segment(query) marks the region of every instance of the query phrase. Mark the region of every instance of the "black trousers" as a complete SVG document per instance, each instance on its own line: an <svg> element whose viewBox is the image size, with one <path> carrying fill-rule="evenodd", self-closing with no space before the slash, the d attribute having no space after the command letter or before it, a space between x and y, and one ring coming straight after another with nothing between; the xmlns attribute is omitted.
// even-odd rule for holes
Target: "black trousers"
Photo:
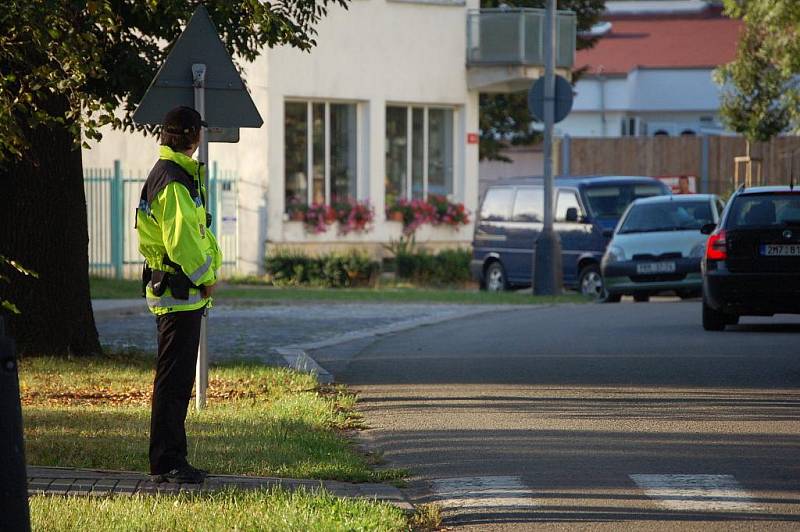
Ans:
<svg viewBox="0 0 800 532"><path fill-rule="evenodd" d="M193 311L173 312L157 317L158 347L152 402L149 455L151 474L163 474L187 464L187 444L185 428L185 421L194 381L203 309Z"/></svg>

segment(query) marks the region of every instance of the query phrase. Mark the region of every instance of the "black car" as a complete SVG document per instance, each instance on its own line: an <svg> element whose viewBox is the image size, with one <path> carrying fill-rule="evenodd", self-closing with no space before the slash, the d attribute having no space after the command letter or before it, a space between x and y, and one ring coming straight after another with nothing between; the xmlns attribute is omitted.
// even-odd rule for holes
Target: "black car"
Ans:
<svg viewBox="0 0 800 532"><path fill-rule="evenodd" d="M800 314L800 187L770 187L740 188L730 199L718 225L709 224L701 230L709 236L702 265L703 277L703 298L702 321L705 330L723 330L726 325L737 324L741 315L771 316L778 313Z"/></svg>

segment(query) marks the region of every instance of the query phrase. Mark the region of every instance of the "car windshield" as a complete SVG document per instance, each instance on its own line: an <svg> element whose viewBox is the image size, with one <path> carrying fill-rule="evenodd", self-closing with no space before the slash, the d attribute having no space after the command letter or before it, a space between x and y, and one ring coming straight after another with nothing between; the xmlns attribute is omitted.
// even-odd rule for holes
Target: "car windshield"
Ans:
<svg viewBox="0 0 800 532"><path fill-rule="evenodd" d="M800 225L800 193L778 193L765 195L747 195L739 196L734 200L728 220L727 227L732 229L746 227L758 227L775 226Z"/></svg>
<svg viewBox="0 0 800 532"><path fill-rule="evenodd" d="M667 231L698 230L704 225L714 222L710 203L706 201L667 201L669 202L647 203L633 206L626 217L618 232L618 234Z"/></svg>
<svg viewBox="0 0 800 532"><path fill-rule="evenodd" d="M585 195L590 213L593 217L602 218L619 219L630 203L637 199L665 194L665 189L656 184L632 184L628 185L598 186L586 187Z"/></svg>

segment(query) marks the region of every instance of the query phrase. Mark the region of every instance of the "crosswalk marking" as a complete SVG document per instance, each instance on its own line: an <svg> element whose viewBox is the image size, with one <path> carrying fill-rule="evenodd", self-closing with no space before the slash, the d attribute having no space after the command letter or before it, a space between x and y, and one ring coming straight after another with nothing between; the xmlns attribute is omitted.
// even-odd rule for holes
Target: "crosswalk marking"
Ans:
<svg viewBox="0 0 800 532"><path fill-rule="evenodd" d="M479 477L463 477L439 479L432 481L433 488L438 503L446 509L461 509L465 508L485 510L510 509L534 509L536 505L532 492L526 487L518 476L483 476Z"/></svg>
<svg viewBox="0 0 800 532"><path fill-rule="evenodd" d="M741 486L732 475L712 474L636 474L629 476L641 489L661 507L673 510L709 510L748 511L761 509L753 501L751 495L745 490Z"/></svg>

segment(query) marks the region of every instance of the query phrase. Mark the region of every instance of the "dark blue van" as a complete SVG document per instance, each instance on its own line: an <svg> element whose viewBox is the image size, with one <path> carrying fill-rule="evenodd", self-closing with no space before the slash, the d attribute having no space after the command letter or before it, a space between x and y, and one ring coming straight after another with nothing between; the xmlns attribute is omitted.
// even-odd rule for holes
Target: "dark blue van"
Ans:
<svg viewBox="0 0 800 532"><path fill-rule="evenodd" d="M600 262L618 221L630 203L639 198L671 194L669 187L657 179L646 177L620 176L589 176L585 177L560 177L555 179L555 201L554 228L561 238L563 277L565 287L575 289L585 294L600 297L603 293ZM484 194L476 223L473 244L472 276L479 282L482 289L496 291L531 285L534 243L543 227L543 179L538 177L508 179L493 182Z"/></svg>

